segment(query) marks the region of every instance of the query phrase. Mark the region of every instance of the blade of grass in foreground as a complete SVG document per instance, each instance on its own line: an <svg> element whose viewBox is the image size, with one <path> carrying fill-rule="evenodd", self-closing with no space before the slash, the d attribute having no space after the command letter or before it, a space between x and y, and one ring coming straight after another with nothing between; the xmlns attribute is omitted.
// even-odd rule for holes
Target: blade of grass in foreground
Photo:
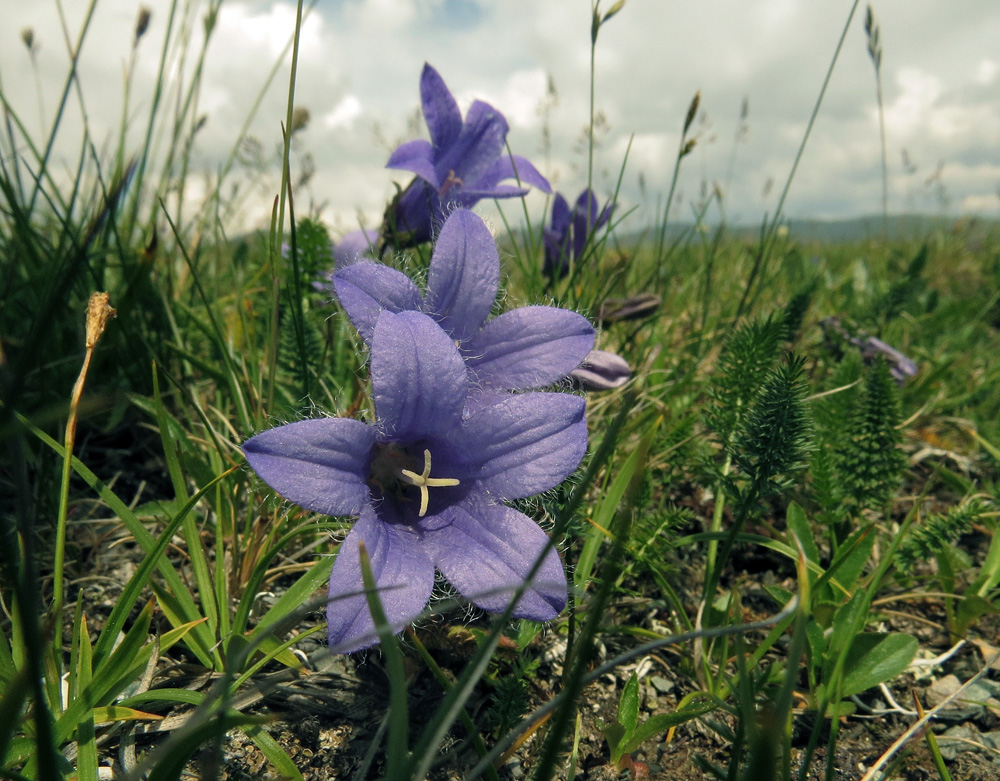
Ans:
<svg viewBox="0 0 1000 781"><path fill-rule="evenodd" d="M156 548L157 541L131 509L92 471L74 456L72 460L73 469L80 476L123 523L139 545L148 553ZM157 558L156 567L165 580L167 590L172 594L181 610L184 623L196 621L202 617L190 592L169 560L161 556ZM189 647L206 667L213 668L211 649L215 642L206 626L200 625L193 634L194 641ZM64 451L62 446L19 413L17 420L58 455L62 456Z"/></svg>

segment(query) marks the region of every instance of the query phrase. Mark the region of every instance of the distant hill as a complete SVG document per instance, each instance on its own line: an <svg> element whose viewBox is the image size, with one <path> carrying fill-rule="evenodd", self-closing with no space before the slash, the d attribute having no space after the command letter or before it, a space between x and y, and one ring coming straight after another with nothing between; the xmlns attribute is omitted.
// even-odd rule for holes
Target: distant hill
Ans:
<svg viewBox="0 0 1000 781"><path fill-rule="evenodd" d="M980 238L1000 232L1000 218L939 216L914 214L889 216L887 238L892 241L904 239L917 240L940 233L962 232L968 237ZM794 219L786 221L790 237L801 242L850 243L882 238L882 215L870 215L838 220L808 219ZM667 227L666 240L668 244L694 240L692 223L674 222ZM614 239L619 244L647 243L655 238L654 229L646 228L645 230L619 231ZM727 234L750 241L756 240L760 235L761 225L728 225ZM705 227L711 233L717 229L718 224L706 223Z"/></svg>
<svg viewBox="0 0 1000 781"><path fill-rule="evenodd" d="M904 214L890 216L887 225L887 238L891 240L908 239L917 239L941 232L965 231L978 234L994 232L1000 229L1000 219L973 217L958 217ZM883 223L881 215L839 220L791 220L787 223L790 235L799 241L852 242L873 238L882 238ZM753 235L758 235L758 227L753 230Z"/></svg>

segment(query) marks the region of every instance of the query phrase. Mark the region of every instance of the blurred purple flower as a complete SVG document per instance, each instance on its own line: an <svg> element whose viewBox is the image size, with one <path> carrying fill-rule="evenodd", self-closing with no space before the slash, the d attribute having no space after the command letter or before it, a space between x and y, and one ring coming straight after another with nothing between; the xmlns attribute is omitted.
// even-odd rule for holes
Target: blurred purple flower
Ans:
<svg viewBox="0 0 1000 781"><path fill-rule="evenodd" d="M659 295L652 293L642 293L623 298L607 298L599 305L595 318L600 324L609 324L615 322L642 319L655 313L663 302Z"/></svg>
<svg viewBox="0 0 1000 781"><path fill-rule="evenodd" d="M375 424L344 418L309 419L270 429L246 441L242 448L251 467L279 494L305 508L329 515L360 516L341 546L331 573L327 611L330 645L340 652L352 652L378 643L362 584L358 542L364 543L387 618L396 633L414 620L428 603L436 567L461 594L486 611L502 612L539 557L543 561L512 615L539 621L552 619L564 608L568 592L561 562L543 530L533 520L500 502L526 497L555 487L577 467L587 447L584 399L567 393L508 394L468 415L465 411L470 379L463 359L451 337L426 314L411 311L380 314L371 334L371 371Z"/></svg>
<svg viewBox="0 0 1000 781"><path fill-rule="evenodd" d="M915 376L918 372L918 366L914 361L886 343L876 337L870 336L863 341L855 337L850 340L861 350L862 358L869 363L879 355L884 357L889 367L890 374L898 384L902 385L907 377Z"/></svg>
<svg viewBox="0 0 1000 781"><path fill-rule="evenodd" d="M631 378L631 370L629 365L620 355L602 350L592 350L577 369L572 371L569 376L577 387L590 391L611 390L622 386Z"/></svg>
<svg viewBox="0 0 1000 781"><path fill-rule="evenodd" d="M501 391L540 388L566 377L587 355L594 345L594 329L586 318L570 310L545 306L526 306L509 311L486 322L498 294L500 266L496 243L482 220L472 212L458 209L447 218L436 241L429 267L426 289L422 296L417 286L406 274L380 263L362 261L336 270L332 280L339 301L366 343L370 344L380 312L422 311L438 322L459 348L477 391Z"/></svg>
<svg viewBox="0 0 1000 781"><path fill-rule="evenodd" d="M867 335L861 332L854 336L842 323L839 317L829 316L820 321L820 325L829 344L836 354L840 353L836 340L841 339L858 349L865 363L870 364L881 355L886 361L891 375L899 385L904 384L905 380L918 374L920 368L912 359L879 338Z"/></svg>
<svg viewBox="0 0 1000 781"><path fill-rule="evenodd" d="M374 257L379 236L378 231L359 229L345 234L339 243L335 244L333 248L333 256L336 268L350 265L366 257Z"/></svg>
<svg viewBox="0 0 1000 781"><path fill-rule="evenodd" d="M565 198L557 193L554 198L550 226L543 231L545 255L543 271L546 276L561 278L569 272L571 264L577 262L582 258L589 238L609 221L612 211L612 204L608 203L599 213L597 197L589 188L582 192L571 210Z"/></svg>
<svg viewBox="0 0 1000 781"><path fill-rule="evenodd" d="M417 176L388 207L382 231L383 237L401 247L411 246L430 240L448 212L455 208L469 208L483 198L505 198L522 196L528 192L525 186L501 185L501 181L517 177L520 185L533 185L547 193L551 191L548 181L523 157L509 155L504 145L509 127L503 115L491 106L478 100L472 104L464 120L455 100L437 71L426 63L421 74L420 89L423 114L430 134L430 141L419 139L401 144L390 157L386 167L410 171Z"/></svg>

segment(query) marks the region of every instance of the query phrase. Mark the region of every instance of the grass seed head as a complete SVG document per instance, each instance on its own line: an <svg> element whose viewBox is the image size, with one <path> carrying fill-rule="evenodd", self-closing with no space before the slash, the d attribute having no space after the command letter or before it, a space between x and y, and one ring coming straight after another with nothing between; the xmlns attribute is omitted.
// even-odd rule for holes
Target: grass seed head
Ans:
<svg viewBox="0 0 1000 781"><path fill-rule="evenodd" d="M148 6L142 5L139 10L134 31L133 48L136 48L142 37L146 34L151 18L151 10Z"/></svg>
<svg viewBox="0 0 1000 781"><path fill-rule="evenodd" d="M88 306L86 324L86 349L93 349L105 331L108 320L116 316L117 312L110 304L109 294L105 292L96 292L91 295Z"/></svg>

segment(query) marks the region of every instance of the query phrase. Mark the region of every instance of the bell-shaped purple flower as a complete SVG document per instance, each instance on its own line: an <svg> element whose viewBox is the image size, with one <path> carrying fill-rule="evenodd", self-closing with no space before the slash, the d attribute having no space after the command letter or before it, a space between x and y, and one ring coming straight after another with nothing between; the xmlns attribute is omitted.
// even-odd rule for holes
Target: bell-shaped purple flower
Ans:
<svg viewBox="0 0 1000 781"><path fill-rule="evenodd" d="M469 208L483 198L507 198L525 195L528 191L523 185L532 185L547 193L551 191L548 181L523 157L509 155L505 147L508 125L503 115L490 105L478 100L472 104L464 120L455 100L437 71L426 63L421 74L420 89L423 114L429 131L430 141L419 139L404 143L393 152L387 164L388 168L411 171L417 176L392 202L386 212L382 233L387 240L400 247L411 246L430 240L449 212L455 208ZM518 186L499 183L512 178L518 179Z"/></svg>
<svg viewBox="0 0 1000 781"><path fill-rule="evenodd" d="M458 209L449 216L439 234L430 263L424 294L406 274L377 262L363 261L338 269L332 277L337 297L366 344L370 344L380 312L421 311L434 318L457 344L472 378L474 391L504 391L540 388L566 377L587 355L594 346L594 329L585 317L569 310L546 306L526 306L509 311L486 322L498 295L500 266L496 243L482 220L472 212Z"/></svg>
<svg viewBox="0 0 1000 781"><path fill-rule="evenodd" d="M330 645L340 653L363 649L378 642L362 583L358 543L364 542L385 613L394 631L398 632L419 615L430 597L436 567L465 598L487 611L503 611L538 559L542 562L514 608L513 615L539 621L552 619L564 608L568 591L561 561L544 532L532 519L501 503L554 488L577 467L586 449L587 434L583 399L568 393L505 394L496 402L466 413L470 379L463 358L451 337L426 314L409 311L380 314L371 334L371 379L375 410L374 424L343 418L304 420L264 431L242 445L249 465L279 494L309 510L337 516L360 516L342 544L331 573L327 613Z"/></svg>
<svg viewBox="0 0 1000 781"><path fill-rule="evenodd" d="M347 266L367 257L374 257L379 237L378 232L373 230L359 229L345 234L340 241L333 246L333 257L336 268Z"/></svg>
<svg viewBox="0 0 1000 781"><path fill-rule="evenodd" d="M607 223L612 214L612 203L599 210L596 194L591 189L586 189L580 194L572 210L564 197L557 193L554 198L550 225L542 231L545 254L543 273L550 278L561 278L569 272L571 263L575 263L582 259L587 243L591 236Z"/></svg>

